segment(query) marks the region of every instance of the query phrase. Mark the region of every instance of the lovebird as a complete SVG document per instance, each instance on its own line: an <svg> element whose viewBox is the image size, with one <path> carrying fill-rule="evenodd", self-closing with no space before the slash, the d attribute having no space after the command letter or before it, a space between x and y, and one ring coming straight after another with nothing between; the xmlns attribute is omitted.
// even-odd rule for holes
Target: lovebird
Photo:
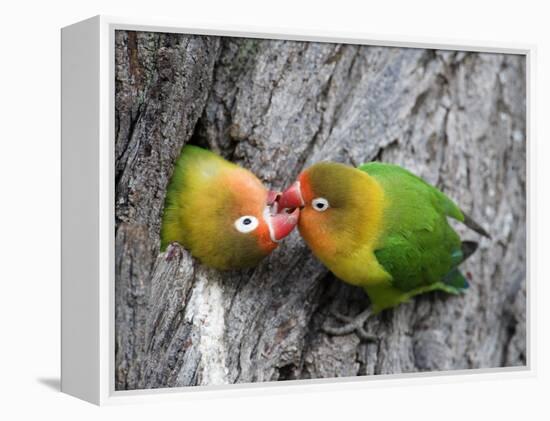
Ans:
<svg viewBox="0 0 550 421"><path fill-rule="evenodd" d="M364 330L364 324L370 315L396 306L419 294L437 290L456 295L469 286L458 266L477 249L478 242L463 241L447 221L449 217L461 222L481 235L489 237L488 233L468 216L444 193L402 167L388 163L370 162L356 168L339 163L322 162L309 167L300 174L296 182L287 189L278 200L280 208L301 209L298 224L299 232L315 256L341 280L364 289L371 301L371 307L353 319L334 312L335 317L346 324L340 327L324 327L325 331L334 335L356 332L360 338L367 340L375 338Z"/></svg>
<svg viewBox="0 0 550 421"><path fill-rule="evenodd" d="M267 190L261 182L253 173L226 160L214 153L198 147L189 145L183 147L167 189L161 231L161 249L165 250L171 242L178 242L203 264L220 270L239 269L253 266L275 249L280 241L290 233L297 223L299 211L277 213L278 205L276 199L280 193Z"/></svg>

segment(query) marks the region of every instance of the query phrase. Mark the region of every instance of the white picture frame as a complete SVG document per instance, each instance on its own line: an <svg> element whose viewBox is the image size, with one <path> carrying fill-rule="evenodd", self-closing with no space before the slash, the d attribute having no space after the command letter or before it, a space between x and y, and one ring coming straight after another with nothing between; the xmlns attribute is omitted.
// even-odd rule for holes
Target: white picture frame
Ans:
<svg viewBox="0 0 550 421"><path fill-rule="evenodd" d="M495 377L508 378L532 376L536 373L531 323L533 284L530 278L530 230L529 211L527 221L527 304L527 363L525 367L464 370L446 372L372 376L340 379L304 380L280 383L259 383L255 384L128 391L114 391L114 99L114 34L116 30L138 30L210 35L335 42L402 47L414 47L519 54L525 55L527 68L527 169L530 161L532 98L532 63L536 48L531 45L516 45L480 42L476 43L447 40L392 38L361 34L327 33L297 30L284 34L275 28L262 28L223 26L197 26L176 22L97 16L62 29L62 327L62 365L61 388L63 392L99 405L175 399L203 398L213 396L227 396L252 395L265 392L284 393L337 389L378 387L382 385L430 383L477 380ZM527 200L529 204L531 185L528 181Z"/></svg>

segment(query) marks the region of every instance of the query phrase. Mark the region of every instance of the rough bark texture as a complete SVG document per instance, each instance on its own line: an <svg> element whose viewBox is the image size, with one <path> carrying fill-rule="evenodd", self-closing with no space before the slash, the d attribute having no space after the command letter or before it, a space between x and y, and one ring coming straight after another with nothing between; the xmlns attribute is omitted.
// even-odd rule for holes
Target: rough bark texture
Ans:
<svg viewBox="0 0 550 421"><path fill-rule="evenodd" d="M116 389L128 389L249 382L524 365L526 361L526 231L525 62L522 56L332 44L126 32L116 32ZM280 189L289 184L303 168L323 159L355 164L375 160L400 164L435 184L456 201L492 234L492 240L483 239L461 226L455 226L466 239L481 240L480 249L463 266L471 277L471 288L461 296L430 293L372 318L366 325L380 340L363 344L355 334L331 338L319 329L325 323L335 324L330 309L354 316L370 304L364 292L338 280L312 256L296 231L276 251L253 270L221 273L202 266L176 244L159 255L159 230L165 192L176 157L185 142L204 146L253 171L269 187Z"/></svg>

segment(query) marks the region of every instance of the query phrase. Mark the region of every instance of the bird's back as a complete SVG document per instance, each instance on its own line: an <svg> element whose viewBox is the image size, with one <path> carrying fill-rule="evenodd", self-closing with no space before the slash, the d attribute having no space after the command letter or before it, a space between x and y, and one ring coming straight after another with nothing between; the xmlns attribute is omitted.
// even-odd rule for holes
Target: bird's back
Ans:
<svg viewBox="0 0 550 421"><path fill-rule="evenodd" d="M457 205L443 193L412 173L396 165L373 162L361 166L358 168L377 180L383 188L385 197L385 207L383 215L383 231L375 251L376 259L392 277L391 286L401 291L411 291L442 282L445 278L462 260L461 242L459 237L447 222L447 216L462 221L464 217Z"/></svg>

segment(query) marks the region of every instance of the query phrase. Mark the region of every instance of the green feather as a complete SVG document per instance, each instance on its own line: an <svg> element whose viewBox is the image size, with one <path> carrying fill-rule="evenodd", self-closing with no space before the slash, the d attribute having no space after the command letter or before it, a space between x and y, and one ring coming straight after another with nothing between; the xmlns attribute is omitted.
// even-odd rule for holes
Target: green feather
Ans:
<svg viewBox="0 0 550 421"><path fill-rule="evenodd" d="M408 171L395 165L372 162L358 167L379 182L384 190L386 204L384 214L383 231L380 236L380 241L375 253L377 260L391 276L391 281L374 286L365 286L366 291L373 302L374 311L378 311L398 305L415 295L434 290L442 290L449 293L457 293L467 287L467 282L456 267L464 258L460 238L447 221L447 216L463 222L465 217L458 206L442 192Z"/></svg>

